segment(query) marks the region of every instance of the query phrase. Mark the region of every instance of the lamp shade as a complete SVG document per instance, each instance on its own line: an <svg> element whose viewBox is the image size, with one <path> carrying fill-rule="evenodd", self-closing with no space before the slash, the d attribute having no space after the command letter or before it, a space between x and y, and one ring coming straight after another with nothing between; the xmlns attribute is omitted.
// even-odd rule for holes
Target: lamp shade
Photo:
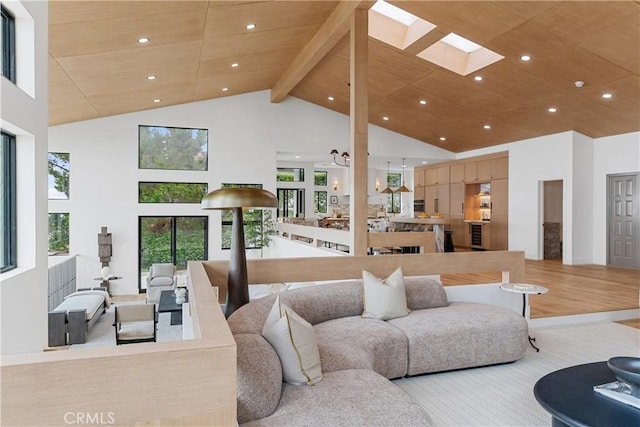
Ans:
<svg viewBox="0 0 640 427"><path fill-rule="evenodd" d="M392 194L393 192L393 190L389 187L387 187L381 191L381 193L386 194Z"/></svg>
<svg viewBox="0 0 640 427"><path fill-rule="evenodd" d="M397 189L396 192L401 192L399 193L406 192L411 192L411 190L404 185L403 185Z"/></svg>
<svg viewBox="0 0 640 427"><path fill-rule="evenodd" d="M203 199L201 203L202 209L221 209L244 208L271 208L279 206L276 196L272 193L266 190L254 188L221 188L208 193Z"/></svg>

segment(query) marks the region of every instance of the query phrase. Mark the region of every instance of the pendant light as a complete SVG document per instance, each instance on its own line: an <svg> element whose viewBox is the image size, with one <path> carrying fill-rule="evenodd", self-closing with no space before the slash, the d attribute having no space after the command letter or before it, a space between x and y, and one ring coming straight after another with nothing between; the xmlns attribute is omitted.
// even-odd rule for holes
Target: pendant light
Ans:
<svg viewBox="0 0 640 427"><path fill-rule="evenodd" d="M402 174L402 185L395 191L398 192L402 193L405 192L411 192L410 188L409 190L404 184L405 182L404 176L405 178L405 167L406 169L405 162L405 158L403 158L402 161L402 169L403 167Z"/></svg>
<svg viewBox="0 0 640 427"><path fill-rule="evenodd" d="M387 183L387 187L380 192L383 194L392 194L393 192L393 191L388 185L388 181L389 169L390 161L387 161L387 175L386 179Z"/></svg>

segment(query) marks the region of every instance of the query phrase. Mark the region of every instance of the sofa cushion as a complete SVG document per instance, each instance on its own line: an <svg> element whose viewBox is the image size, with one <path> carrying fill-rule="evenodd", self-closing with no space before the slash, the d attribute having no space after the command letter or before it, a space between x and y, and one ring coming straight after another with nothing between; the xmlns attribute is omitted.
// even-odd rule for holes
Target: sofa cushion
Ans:
<svg viewBox="0 0 640 427"><path fill-rule="evenodd" d="M433 279L426 277L404 277L406 297L407 299L407 305L410 310L428 309L430 308L445 307L449 304L446 293L441 283Z"/></svg>
<svg viewBox="0 0 640 427"><path fill-rule="evenodd" d="M407 307L407 303L402 269L398 268L390 276L383 280L363 269L363 289L364 309L362 317L384 320L391 319L408 315L409 311Z"/></svg>
<svg viewBox="0 0 640 427"><path fill-rule="evenodd" d="M526 350L528 330L527 322L522 316L508 309L484 304L453 302L447 307L413 311L406 317L389 320L388 323L400 329L407 337L409 342L408 359L408 375L413 375L509 362L522 358Z"/></svg>
<svg viewBox="0 0 640 427"><path fill-rule="evenodd" d="M159 263L157 264L153 264L151 270L151 277L172 277L174 274L175 268L173 264L167 263Z"/></svg>
<svg viewBox="0 0 640 427"><path fill-rule="evenodd" d="M266 340L272 345L281 361L284 381L296 385L312 385L322 380L320 357L313 327L298 315L289 307L277 298L265 322L262 333Z"/></svg>
<svg viewBox="0 0 640 427"><path fill-rule="evenodd" d="M238 422L241 423L269 416L275 411L280 400L282 384L282 373L280 360L272 347L262 336L254 334L239 334L234 336L237 347L237 412Z"/></svg>
<svg viewBox="0 0 640 427"><path fill-rule="evenodd" d="M354 316L330 320L314 325L323 372L347 369L367 369L372 370L390 379L405 376L407 369L407 352L408 340L402 332L384 321L373 319L364 319L359 316Z"/></svg>
<svg viewBox="0 0 640 427"><path fill-rule="evenodd" d="M433 424L426 412L412 397L388 380L372 371L368 370L354 369L326 373L322 382L312 387L298 387L284 384L281 400L275 413L269 417L243 424L246 427L271 426L388 426L428 426Z"/></svg>
<svg viewBox="0 0 640 427"><path fill-rule="evenodd" d="M174 282L172 277L155 277L150 280L149 285L149 286L153 287L158 286L172 286Z"/></svg>

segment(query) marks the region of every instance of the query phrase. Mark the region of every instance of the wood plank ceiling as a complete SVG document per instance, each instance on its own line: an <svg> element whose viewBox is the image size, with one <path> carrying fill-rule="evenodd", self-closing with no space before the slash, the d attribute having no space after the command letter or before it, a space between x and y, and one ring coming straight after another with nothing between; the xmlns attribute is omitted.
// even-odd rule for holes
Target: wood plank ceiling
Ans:
<svg viewBox="0 0 640 427"><path fill-rule="evenodd" d="M466 1L395 1L389 2L438 26L403 51L369 37L369 122L453 152L459 152L573 129L593 138L640 130L640 1ZM281 76L339 3L330 1L57 1L49 3L49 123L53 125L272 88ZM289 94L348 115L349 45L347 35L307 75ZM503 60L464 77L414 56L452 31L504 56ZM136 40L145 35L151 42L141 45ZM531 55L531 61L520 60L522 54ZM257 26L251 31L244 27L251 22ZM584 87L576 88L575 81L584 81ZM611 99L603 99L602 93L612 93ZM482 75L483 81L473 80L476 75Z"/></svg>

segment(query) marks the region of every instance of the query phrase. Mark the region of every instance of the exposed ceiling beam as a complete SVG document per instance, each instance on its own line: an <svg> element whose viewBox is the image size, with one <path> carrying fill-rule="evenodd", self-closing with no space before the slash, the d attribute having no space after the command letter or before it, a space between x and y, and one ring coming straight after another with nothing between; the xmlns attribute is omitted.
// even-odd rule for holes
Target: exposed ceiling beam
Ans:
<svg viewBox="0 0 640 427"><path fill-rule="evenodd" d="M364 9L368 10L376 1L341 1L335 9L314 35L310 41L305 45L297 56L283 73L275 84L271 90L271 102L278 103L282 101L289 93L307 74L349 31L350 25L350 17L355 9Z"/></svg>

